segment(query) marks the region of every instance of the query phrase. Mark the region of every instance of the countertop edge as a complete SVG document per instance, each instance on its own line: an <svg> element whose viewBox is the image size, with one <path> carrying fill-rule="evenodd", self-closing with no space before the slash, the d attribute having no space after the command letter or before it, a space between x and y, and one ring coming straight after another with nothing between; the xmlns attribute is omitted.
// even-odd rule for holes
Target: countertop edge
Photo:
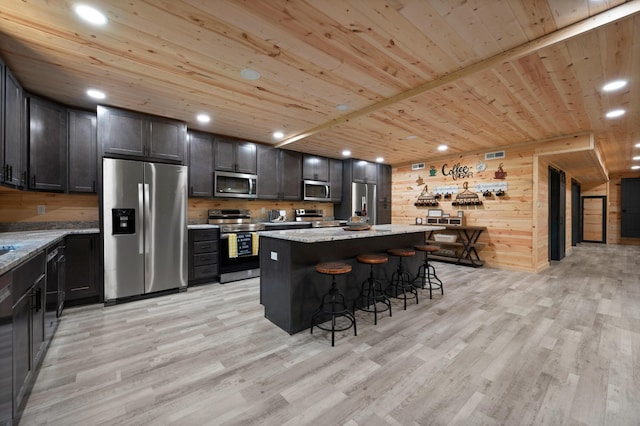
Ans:
<svg viewBox="0 0 640 426"><path fill-rule="evenodd" d="M43 250L49 246L57 243L61 241L66 237L70 235L99 234L100 230L97 228L87 228L85 229L61 229L41 231L27 231L0 233L0 247L13 246L17 248L10 252L0 256L0 275L3 275L16 267L38 255Z"/></svg>
<svg viewBox="0 0 640 426"><path fill-rule="evenodd" d="M278 239L301 243L315 243L345 240L360 238L371 238L392 235L409 234L421 232L426 232L434 230L444 230L445 228L441 226L421 225L374 225L370 230L360 231L347 231L340 227L336 228L316 228L293 230L269 231L259 231L261 237L273 238Z"/></svg>

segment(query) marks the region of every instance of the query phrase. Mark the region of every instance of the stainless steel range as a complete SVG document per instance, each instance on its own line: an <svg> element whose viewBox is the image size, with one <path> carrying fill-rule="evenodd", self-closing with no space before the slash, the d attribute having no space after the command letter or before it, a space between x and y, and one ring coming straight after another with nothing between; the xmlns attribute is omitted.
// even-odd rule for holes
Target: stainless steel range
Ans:
<svg viewBox="0 0 640 426"><path fill-rule="evenodd" d="M336 227L341 225L339 220L324 220L324 214L322 209L295 209L295 220L299 222L310 222L312 228L327 227Z"/></svg>
<svg viewBox="0 0 640 426"><path fill-rule="evenodd" d="M265 225L261 223L253 223L250 216L250 211L245 209L213 209L208 211L208 224L220 225L221 240L219 257L220 261L220 283L224 283L259 276L259 246L257 232L265 229Z"/></svg>

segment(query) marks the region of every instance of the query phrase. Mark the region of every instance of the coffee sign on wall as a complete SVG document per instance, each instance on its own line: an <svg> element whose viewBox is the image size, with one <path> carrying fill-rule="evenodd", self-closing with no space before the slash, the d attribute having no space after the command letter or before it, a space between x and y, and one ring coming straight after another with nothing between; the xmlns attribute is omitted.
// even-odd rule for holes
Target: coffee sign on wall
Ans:
<svg viewBox="0 0 640 426"><path fill-rule="evenodd" d="M450 168L449 168L448 164L444 164L442 168L442 172L443 176L450 176L454 180L473 177L473 172L471 172L471 167L467 166L463 166L459 163L457 163Z"/></svg>

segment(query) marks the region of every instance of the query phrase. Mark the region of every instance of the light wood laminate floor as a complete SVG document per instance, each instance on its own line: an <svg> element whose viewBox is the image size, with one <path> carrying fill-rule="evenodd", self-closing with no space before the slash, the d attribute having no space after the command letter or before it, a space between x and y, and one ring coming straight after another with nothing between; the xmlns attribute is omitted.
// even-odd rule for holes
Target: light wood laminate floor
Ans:
<svg viewBox="0 0 640 426"><path fill-rule="evenodd" d="M569 257L536 274L435 263L445 286L445 295L436 294L431 301L423 290L420 302L404 311L396 300L392 317L382 316L375 327L370 313L357 312L358 336L349 331L341 333L332 349L328 333L317 331L290 336L263 318L258 279L189 288L188 292L107 307L100 305L67 309L41 369L22 420L21 425L165 425L235 424L240 425L425 425L429 424L498 425L540 424L555 425L640 425L640 247L580 244Z"/></svg>

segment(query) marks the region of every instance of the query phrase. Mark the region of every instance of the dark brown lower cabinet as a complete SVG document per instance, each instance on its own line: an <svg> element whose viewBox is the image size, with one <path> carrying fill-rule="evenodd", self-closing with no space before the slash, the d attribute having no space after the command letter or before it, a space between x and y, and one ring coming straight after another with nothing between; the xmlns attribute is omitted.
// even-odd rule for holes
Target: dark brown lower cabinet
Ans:
<svg viewBox="0 0 640 426"><path fill-rule="evenodd" d="M192 229L188 231L189 244L188 281L189 285L209 283L219 280L218 256L219 248L219 229L213 228L211 229Z"/></svg>
<svg viewBox="0 0 640 426"><path fill-rule="evenodd" d="M44 329L44 318L45 284L46 280L45 269L45 255L43 251L34 258L17 267L13 271L13 291L14 295L13 316L13 402L14 421L19 419L36 378L36 373L44 357L45 350Z"/></svg>
<svg viewBox="0 0 640 426"><path fill-rule="evenodd" d="M66 257L65 292L65 306L99 302L102 298L100 260L98 248L99 246L99 234L79 234L66 236L66 246L65 253Z"/></svg>

